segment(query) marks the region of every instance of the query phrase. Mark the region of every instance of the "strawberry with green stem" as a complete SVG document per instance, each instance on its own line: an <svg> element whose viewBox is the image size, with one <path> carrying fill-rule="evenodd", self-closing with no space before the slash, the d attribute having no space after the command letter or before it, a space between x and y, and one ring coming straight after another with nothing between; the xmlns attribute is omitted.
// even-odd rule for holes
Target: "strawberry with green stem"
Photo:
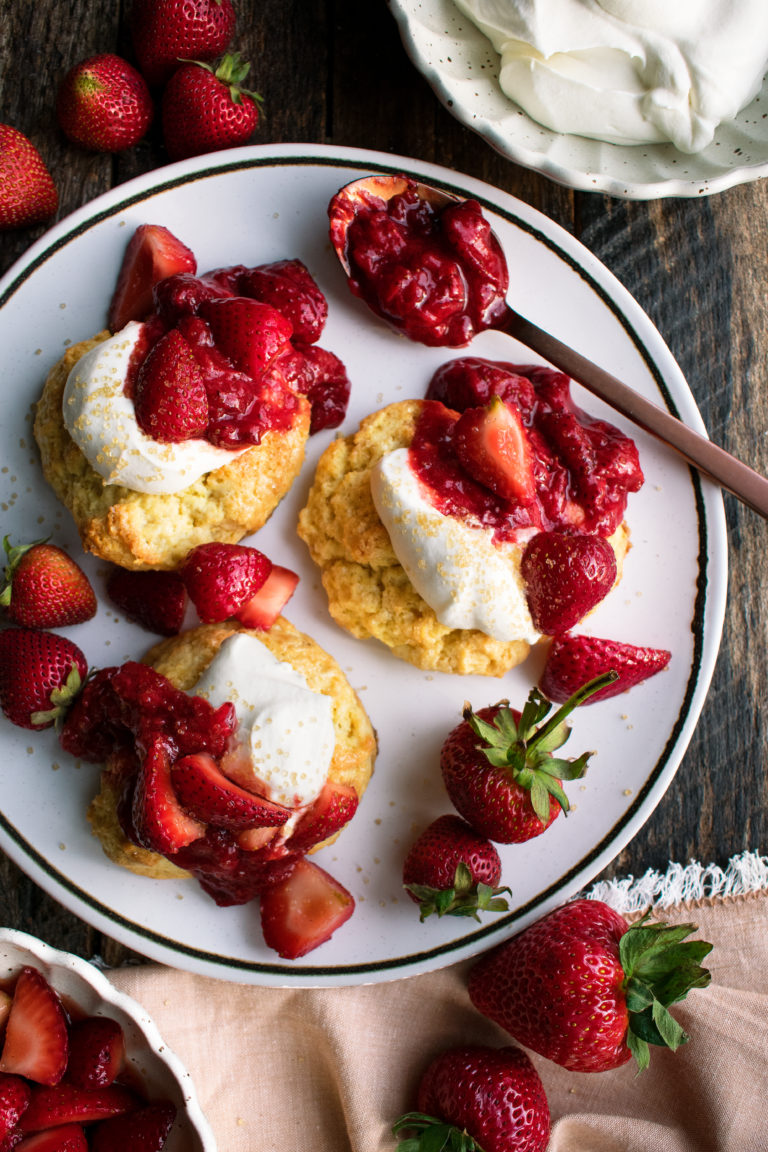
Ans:
<svg viewBox="0 0 768 1152"><path fill-rule="evenodd" d="M501 912L509 908L502 894L510 889L498 887L501 877L501 863L497 850L488 839L480 835L456 814L447 814L436 819L419 835L407 854L403 867L403 883L412 899L419 904L422 922L432 914L479 918L478 912Z"/></svg>
<svg viewBox="0 0 768 1152"><path fill-rule="evenodd" d="M237 52L224 56L215 68L205 62L187 61L173 74L164 91L161 104L161 118L164 141L170 158L176 160L244 144L250 139L258 121L261 96L243 86L251 65L241 60Z"/></svg>
<svg viewBox="0 0 768 1152"><path fill-rule="evenodd" d="M0 606L5 607L10 621L31 628L47 628L64 627L84 622L92 618L97 612L96 596L86 575L71 557L59 547L42 540L27 544L12 545L7 535L3 542L7 562L0 597Z"/></svg>
<svg viewBox="0 0 768 1152"><path fill-rule="evenodd" d="M40 729L61 724L69 708L79 694L87 677L88 668L84 654L70 639L54 633L25 628L9 628L0 632L0 706L6 717L18 726L29 729Z"/></svg>

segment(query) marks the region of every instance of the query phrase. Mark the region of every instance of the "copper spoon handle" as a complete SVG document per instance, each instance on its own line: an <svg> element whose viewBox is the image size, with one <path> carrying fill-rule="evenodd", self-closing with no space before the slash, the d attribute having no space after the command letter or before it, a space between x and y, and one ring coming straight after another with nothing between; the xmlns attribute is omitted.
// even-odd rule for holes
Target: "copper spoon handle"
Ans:
<svg viewBox="0 0 768 1152"><path fill-rule="evenodd" d="M639 426L676 450L685 460L762 516L768 519L768 480L678 419L525 318L510 308L504 320L493 327L508 334L555 366Z"/></svg>

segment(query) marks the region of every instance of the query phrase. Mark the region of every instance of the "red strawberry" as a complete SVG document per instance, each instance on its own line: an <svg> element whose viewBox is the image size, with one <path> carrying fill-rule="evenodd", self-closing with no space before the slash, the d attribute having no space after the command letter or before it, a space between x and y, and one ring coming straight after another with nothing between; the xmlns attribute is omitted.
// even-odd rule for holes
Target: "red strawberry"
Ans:
<svg viewBox="0 0 768 1152"><path fill-rule="evenodd" d="M293 392L305 395L311 406L310 435L325 429L339 427L346 413L351 387L345 366L337 356L316 344L308 345L293 342L270 364L267 374L268 381L274 377Z"/></svg>
<svg viewBox="0 0 768 1152"><path fill-rule="evenodd" d="M219 622L230 618L263 587L273 569L272 562L257 549L242 545L212 542L198 546L190 551L178 570L201 620L206 623Z"/></svg>
<svg viewBox="0 0 768 1152"><path fill-rule="evenodd" d="M257 124L259 95L242 87L251 65L241 61L237 53L224 56L215 69L205 63L191 62L182 64L169 81L162 96L161 111L163 136L170 159L176 160L245 144L250 138Z"/></svg>
<svg viewBox="0 0 768 1152"><path fill-rule="evenodd" d="M0 123L0 230L4 230L30 226L46 220L55 214L58 208L58 193L50 173L35 146L18 130L8 125Z"/></svg>
<svg viewBox="0 0 768 1152"><path fill-rule="evenodd" d="M28 545L11 546L8 536L3 541L7 559L4 587L0 593L0 605L6 607L8 616L13 622L33 628L63 627L80 623L92 618L97 610L96 597L87 577L77 564L59 547L40 540Z"/></svg>
<svg viewBox="0 0 768 1152"><path fill-rule="evenodd" d="M508 910L508 903L500 894L509 888L498 888L501 875L501 863L497 850L488 839L480 835L458 815L448 814L433 821L418 837L407 854L403 867L403 882L412 899L420 905L422 922L435 911L437 915L470 916L479 921L478 911L500 912Z"/></svg>
<svg viewBox="0 0 768 1152"><path fill-rule="evenodd" d="M84 1128L79 1124L67 1124L55 1126L25 1137L13 1147L19 1152L88 1152L88 1144Z"/></svg>
<svg viewBox="0 0 768 1152"><path fill-rule="evenodd" d="M587 636L569 635L555 638L551 644L539 686L543 694L556 703L566 699L579 685L612 669L618 674L618 679L590 697L589 704L626 691L666 668L671 658L671 653L667 650L633 646L627 643Z"/></svg>
<svg viewBox="0 0 768 1152"><path fill-rule="evenodd" d="M26 1134L64 1124L87 1124L135 1110L140 1102L135 1093L125 1087L115 1084L100 1089L86 1089L63 1083L52 1086L38 1086L33 1089L30 1104L21 1119L20 1126Z"/></svg>
<svg viewBox="0 0 768 1152"><path fill-rule="evenodd" d="M201 305L200 312L209 325L216 347L241 371L256 379L260 377L271 360L287 347L292 333L292 323L273 307L245 297L231 297L207 301Z"/></svg>
<svg viewBox="0 0 768 1152"><path fill-rule="evenodd" d="M38 971L31 967L23 967L17 979L10 1015L8 1019L0 1061L0 1071L24 1077L43 1085L57 1085L65 1072L69 1048L66 1016L57 994Z"/></svg>
<svg viewBox="0 0 768 1152"><path fill-rule="evenodd" d="M132 571L115 567L108 577L106 587L109 598L127 617L153 632L168 636L178 634L183 625L187 604L187 592L183 581L177 572L157 571Z"/></svg>
<svg viewBox="0 0 768 1152"><path fill-rule="evenodd" d="M268 577L261 587L235 614L240 623L249 628L264 630L269 630L294 592L299 580L298 575L290 569L277 565L273 565Z"/></svg>
<svg viewBox="0 0 768 1152"><path fill-rule="evenodd" d="M22 628L11 628L0 632L0 706L7 718L20 727L31 729L47 728L62 719L66 711L80 691L87 675L87 662L81 650L69 639L53 633Z"/></svg>
<svg viewBox="0 0 768 1152"><path fill-rule="evenodd" d="M453 442L460 464L472 477L504 499L527 505L535 499L536 491L533 472L533 457L527 434L518 409L506 404L497 396L493 396L486 408L468 408L456 423Z"/></svg>
<svg viewBox="0 0 768 1152"><path fill-rule="evenodd" d="M296 825L287 843L291 851L303 853L340 831L353 818L359 803L358 794L353 787L339 783L328 781L323 787L320 794L304 813Z"/></svg>
<svg viewBox="0 0 768 1152"><path fill-rule="evenodd" d="M546 1152L550 1130L550 1113L543 1085L533 1065L525 1053L511 1046L496 1049L479 1045L467 1045L446 1050L435 1058L422 1076L417 1097L419 1112L406 1114L394 1126L394 1135L410 1130L417 1135L397 1146L403 1152L425 1152L429 1149L455 1149L464 1152Z"/></svg>
<svg viewBox="0 0 768 1152"><path fill-rule="evenodd" d="M351 894L327 872L303 857L299 857L289 875L266 889L261 896L261 922L265 943L282 957L292 959L300 958L328 940L335 931L349 919L354 910L354 900Z"/></svg>
<svg viewBox="0 0 768 1152"><path fill-rule="evenodd" d="M482 958L469 975L469 993L474 1005L527 1047L573 1071L592 1072L619 1067L634 1055L641 1070L649 1064L649 1043L676 1048L688 1038L667 1010L669 1005L683 999L691 988L706 987L711 974L699 965L712 946L702 941L682 942L696 929L692 924L672 925L642 921L630 928L621 916L606 904L591 900L578 900L561 907Z"/></svg>
<svg viewBox="0 0 768 1152"><path fill-rule="evenodd" d="M104 1121L96 1126L92 1131L90 1146L92 1152L159 1152L165 1145L176 1116L176 1107L169 1101L151 1103L133 1112Z"/></svg>
<svg viewBox="0 0 768 1152"><path fill-rule="evenodd" d="M153 290L155 285L167 277L182 273L195 273L197 266L194 253L162 225L144 224L137 228L126 249L109 310L108 325L112 332L120 331L131 320L141 321L151 314L153 307Z"/></svg>
<svg viewBox="0 0 768 1152"><path fill-rule="evenodd" d="M240 787L223 774L213 758L208 753L195 753L177 760L171 771L171 781L179 801L192 815L208 823L235 831L240 831L253 827L275 828L284 824L290 815L290 811Z"/></svg>
<svg viewBox="0 0 768 1152"><path fill-rule="evenodd" d="M28 1106L31 1096L31 1090L29 1084L20 1076L0 1072L0 1149L6 1138L16 1127L21 1116Z"/></svg>
<svg viewBox="0 0 768 1152"><path fill-rule="evenodd" d="M132 147L146 134L153 116L153 105L146 82L133 66L117 55L106 53L91 57L79 63L67 73L59 89L56 105L58 124L70 141L92 151L116 152Z"/></svg>
<svg viewBox="0 0 768 1152"><path fill-rule="evenodd" d="M137 842L141 846L164 855L171 854L205 835L205 825L184 811L177 800L171 779L171 758L169 749L163 738L155 738L146 750L135 786L132 807L132 823Z"/></svg>
<svg viewBox="0 0 768 1152"><path fill-rule="evenodd" d="M286 259L246 270L238 279L238 293L269 305L278 310L292 325L294 339L304 344L313 344L319 339L327 318L327 301L303 262L297 259Z"/></svg>
<svg viewBox="0 0 768 1152"><path fill-rule="evenodd" d="M610 544L602 537L548 531L539 533L530 540L523 554L520 571L525 582L528 605L534 625L537 630L548 635L556 635L568 631L601 601L613 587L617 573L616 559Z"/></svg>
<svg viewBox="0 0 768 1152"><path fill-rule="evenodd" d="M136 383L134 402L137 423L145 434L160 442L179 442L203 436L208 425L208 402L202 374L191 348L177 329L171 329L155 343L140 367Z"/></svg>
<svg viewBox="0 0 768 1152"><path fill-rule="evenodd" d="M98 1016L89 1016L76 1021L71 1025L69 1034L70 1048L66 1074L67 1082L82 1088L107 1088L121 1072L125 1059L125 1045L123 1032L119 1024L113 1018Z"/></svg>
<svg viewBox="0 0 768 1152"><path fill-rule="evenodd" d="M562 779L573 780L583 775L590 753L584 753L575 760L555 759L552 754L566 742L570 734L564 718L589 695L605 685L609 678L599 678L584 686L550 717L551 706L536 689L532 690L522 712L511 710L505 702L473 712L468 704L464 711L464 721L452 730L441 748L440 763L444 782L453 805L478 834L498 843L520 843L543 833L562 810L568 812L568 800L562 788Z"/></svg>
<svg viewBox="0 0 768 1152"><path fill-rule="evenodd" d="M212 61L227 49L234 33L236 20L232 0L134 0L130 17L130 25L134 48L140 69L150 85L158 85L165 82L180 65L180 61L190 59Z"/></svg>

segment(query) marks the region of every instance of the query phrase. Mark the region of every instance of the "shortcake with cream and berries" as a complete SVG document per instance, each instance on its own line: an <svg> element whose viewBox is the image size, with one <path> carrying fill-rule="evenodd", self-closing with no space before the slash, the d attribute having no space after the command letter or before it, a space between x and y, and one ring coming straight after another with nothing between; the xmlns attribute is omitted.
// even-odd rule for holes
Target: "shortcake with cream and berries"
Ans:
<svg viewBox="0 0 768 1152"><path fill-rule="evenodd" d="M398 402L366 418L355 435L334 441L322 455L298 529L321 571L332 617L356 637L380 639L397 656L425 669L499 676L523 661L540 638L568 632L602 600L619 580L630 537L624 517L628 495L641 487L643 478L634 442L609 423L589 417L572 403L569 378L550 369L463 357L443 365L431 380L426 399Z"/></svg>
<svg viewBox="0 0 768 1152"><path fill-rule="evenodd" d="M46 478L75 519L85 549L127 568L174 568L195 545L212 540L235 542L264 524L289 488L302 465L308 434L342 421L350 387L342 361L318 345L328 311L325 298L302 261L289 259L254 267L232 266L197 276L195 255L165 228L143 224L128 245L109 315L110 329L72 347L50 373L38 406L34 428Z"/></svg>

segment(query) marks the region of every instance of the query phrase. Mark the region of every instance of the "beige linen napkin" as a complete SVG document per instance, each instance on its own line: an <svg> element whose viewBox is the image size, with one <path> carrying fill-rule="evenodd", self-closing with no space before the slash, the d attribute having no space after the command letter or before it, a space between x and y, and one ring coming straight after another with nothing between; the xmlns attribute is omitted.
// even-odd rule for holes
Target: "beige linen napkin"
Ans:
<svg viewBox="0 0 768 1152"><path fill-rule="evenodd" d="M137 999L153 1016L165 1040L188 1067L222 1152L392 1152L396 1143L390 1133L392 1121L415 1104L414 1091L421 1071L432 1057L449 1045L471 1042L499 1045L510 1042L508 1035L474 1011L466 995L467 962L438 972L374 986L316 990L268 989L217 981L154 965L110 971L111 982ZM673 1012L693 1039L676 1053L654 1049L650 1069L638 1077L630 1064L609 1073L574 1075L534 1055L550 1104L554 1124L548 1152L760 1152L768 1149L768 1118L764 1099L768 1082L768 892L680 906L660 915L669 922L693 921L715 948L705 962L713 974L710 988L694 992Z"/></svg>

